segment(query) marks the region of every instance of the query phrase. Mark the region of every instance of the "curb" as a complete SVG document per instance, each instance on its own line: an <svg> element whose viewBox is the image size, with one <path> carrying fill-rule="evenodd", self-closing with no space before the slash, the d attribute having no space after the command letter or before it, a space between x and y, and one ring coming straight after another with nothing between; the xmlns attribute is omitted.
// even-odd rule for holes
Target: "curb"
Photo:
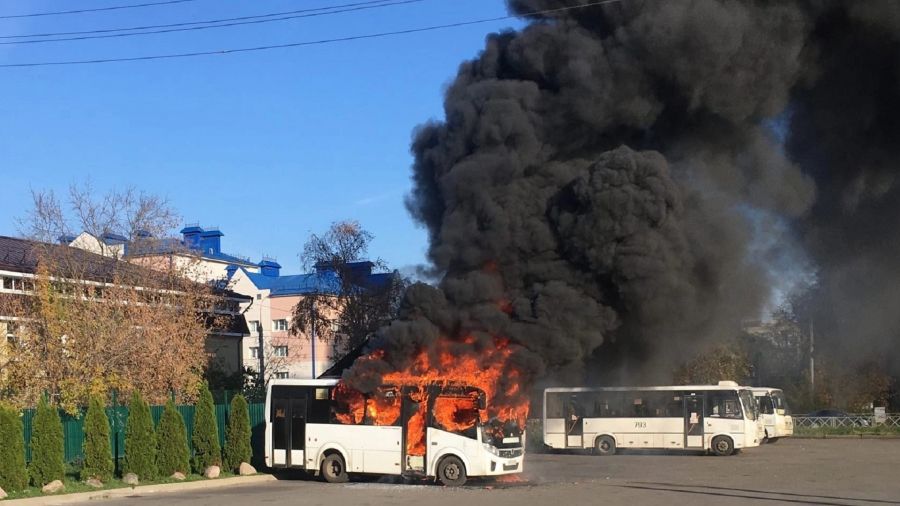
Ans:
<svg viewBox="0 0 900 506"><path fill-rule="evenodd" d="M124 498L129 496L171 492L178 492L246 485L272 481L276 481L275 476L268 474L257 474L251 476L235 477L178 483L173 483L137 486L133 488L126 487L88 492L55 495L11 500L0 500L0 504L4 506L23 506L56 505L117 498Z"/></svg>
<svg viewBox="0 0 900 506"><path fill-rule="evenodd" d="M790 436L794 439L805 439L809 440L814 439L900 439L900 434L843 434L827 435L829 434L823 434L819 435L798 435Z"/></svg>

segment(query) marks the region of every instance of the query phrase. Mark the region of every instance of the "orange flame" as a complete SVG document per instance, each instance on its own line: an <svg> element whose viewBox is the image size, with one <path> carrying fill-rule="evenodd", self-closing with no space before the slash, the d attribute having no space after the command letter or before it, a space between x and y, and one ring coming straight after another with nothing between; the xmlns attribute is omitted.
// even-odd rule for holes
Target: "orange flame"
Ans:
<svg viewBox="0 0 900 506"><path fill-rule="evenodd" d="M479 421L485 423L492 419L504 424L512 422L523 430L528 411L528 399L522 392L519 383L521 373L511 366L509 360L514 350L507 339L495 338L491 344L478 343L474 337L468 336L460 341L442 340L430 348L420 350L405 369L384 374L381 380L382 384L404 389L405 395L418 406L407 412L407 455L424 455L426 448L425 434L429 386L452 387L474 387L484 393L487 403L486 410L479 409L479 397L476 392L461 390L439 393L431 402L431 415L434 426L451 432L464 433L474 429ZM355 391L342 381L335 390L336 411L335 418L341 423L383 425L396 425L401 417L401 396L397 389L379 389L367 396ZM384 350L379 350L357 360L362 361L382 360L385 356Z"/></svg>

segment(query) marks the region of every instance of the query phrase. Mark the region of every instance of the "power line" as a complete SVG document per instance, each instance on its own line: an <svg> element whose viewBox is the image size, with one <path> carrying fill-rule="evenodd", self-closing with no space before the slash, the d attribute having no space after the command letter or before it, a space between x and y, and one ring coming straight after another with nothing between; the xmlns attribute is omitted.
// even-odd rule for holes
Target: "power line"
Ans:
<svg viewBox="0 0 900 506"><path fill-rule="evenodd" d="M95 34L132 31L201 25L258 19L321 11L328 11L345 8L377 4L383 4L395 0L371 0L368 1L337 5L327 7L313 8L247 16L165 24L139 26L120 28L101 29L81 31L46 33L0 36L0 39L8 39L31 38Z"/></svg>
<svg viewBox="0 0 900 506"><path fill-rule="evenodd" d="M620 2L625 0L602 0L591 3L544 10L532 11L516 15L510 15L409 29L316 40L273 45L227 49L212 51L204 51L116 58L106 58L98 59L0 64L0 68L54 66L157 60L252 52L286 48L300 47L387 37L481 24L512 19L525 16L530 16L556 13Z"/></svg>
<svg viewBox="0 0 900 506"><path fill-rule="evenodd" d="M55 42L110 38L114 38L187 31L191 31L265 23L302 18L315 17L385 7L421 2L425 0L398 0L391 3L383 3L322 12L293 15L277 18L252 20L205 26L197 26L181 28L173 28L150 31L87 36L64 38L0 42L0 45L10 45Z"/></svg>
<svg viewBox="0 0 900 506"><path fill-rule="evenodd" d="M47 16L64 15L117 10L147 7L190 2L197 0L166 0L168 1L151 2L136 4L113 6L98 8L63 11L56 11L14 15L1 15L0 19L8 19Z"/></svg>

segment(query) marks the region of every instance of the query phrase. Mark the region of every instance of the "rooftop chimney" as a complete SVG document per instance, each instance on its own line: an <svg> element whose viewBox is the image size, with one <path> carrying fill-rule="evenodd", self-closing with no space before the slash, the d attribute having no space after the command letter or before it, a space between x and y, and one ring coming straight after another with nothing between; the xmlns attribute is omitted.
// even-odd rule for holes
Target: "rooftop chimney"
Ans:
<svg viewBox="0 0 900 506"><path fill-rule="evenodd" d="M193 249L200 249L200 236L205 231L197 224L190 224L185 226L180 232L183 235L185 248Z"/></svg>
<svg viewBox="0 0 900 506"><path fill-rule="evenodd" d="M262 261L258 264L260 268L263 275L271 277L277 277L280 275L280 271L281 265L273 258L267 257L263 257Z"/></svg>
<svg viewBox="0 0 900 506"><path fill-rule="evenodd" d="M224 234L216 228L211 228L200 233L200 248L204 254L217 254L221 253L221 238Z"/></svg>

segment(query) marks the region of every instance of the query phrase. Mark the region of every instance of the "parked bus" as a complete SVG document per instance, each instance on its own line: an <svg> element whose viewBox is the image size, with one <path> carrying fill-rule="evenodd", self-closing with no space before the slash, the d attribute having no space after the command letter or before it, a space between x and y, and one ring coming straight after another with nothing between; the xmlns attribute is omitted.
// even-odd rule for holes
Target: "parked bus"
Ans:
<svg viewBox="0 0 900 506"><path fill-rule="evenodd" d="M598 455L612 455L619 448L668 449L709 451L717 455L730 455L743 448L758 446L762 435L762 426L758 422L756 403L750 390L730 381L722 381L717 385L586 388L547 388L544 393L543 434L545 446L556 449L592 449Z"/></svg>
<svg viewBox="0 0 900 506"><path fill-rule="evenodd" d="M763 387L754 387L752 391L758 403L761 423L764 427L764 441L772 443L776 442L782 437L787 437L793 435L793 421L790 410L785 399L783 391L779 389Z"/></svg>
<svg viewBox="0 0 900 506"><path fill-rule="evenodd" d="M524 456L524 434L520 434L514 423L505 425L495 421L485 421L486 399L482 390L471 387L429 385L423 388L385 386L368 396L352 391L359 401L349 412L341 397L349 390L336 379L301 380L279 379L269 382L266 401L265 459L268 467L300 469L322 476L329 482L346 482L350 473L393 475L436 479L447 486L463 485L470 476L495 476L522 472Z"/></svg>

